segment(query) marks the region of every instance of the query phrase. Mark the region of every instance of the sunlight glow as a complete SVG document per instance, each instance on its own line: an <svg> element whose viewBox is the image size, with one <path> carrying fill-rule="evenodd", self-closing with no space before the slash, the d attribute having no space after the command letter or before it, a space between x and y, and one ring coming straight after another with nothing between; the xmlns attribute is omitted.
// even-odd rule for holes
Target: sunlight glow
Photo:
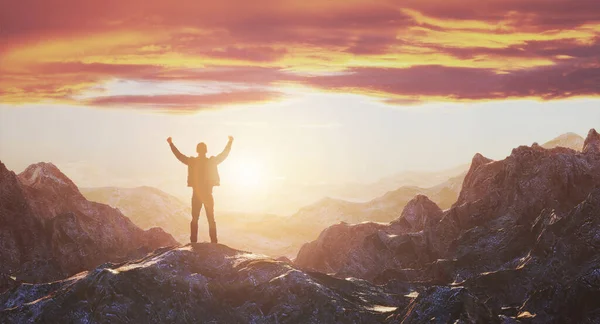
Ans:
<svg viewBox="0 0 600 324"><path fill-rule="evenodd" d="M262 163L256 158L243 158L234 162L229 168L231 175L228 180L237 187L245 189L257 189L266 185L265 171Z"/></svg>

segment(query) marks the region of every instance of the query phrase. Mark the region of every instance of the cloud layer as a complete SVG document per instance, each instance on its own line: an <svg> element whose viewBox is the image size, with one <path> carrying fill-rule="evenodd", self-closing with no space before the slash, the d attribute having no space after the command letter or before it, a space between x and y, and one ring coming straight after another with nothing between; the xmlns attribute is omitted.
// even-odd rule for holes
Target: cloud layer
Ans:
<svg viewBox="0 0 600 324"><path fill-rule="evenodd" d="M412 104L430 100L494 100L508 98L538 98L547 100L575 96L596 96L600 94L600 2L593 0L521 0L483 1L461 0L404 1L401 6L395 1L375 1L357 0L340 2L259 0L210 2L190 0L170 1L147 0L61 1L24 0L0 3L0 101L11 104L46 101L107 107L126 107L186 111L285 99L283 88L296 85L307 86L319 91L331 91L369 95L391 104ZM100 89L113 80L139 80L162 84L185 82L200 89L210 84L214 92L191 91L166 94L113 93Z"/></svg>

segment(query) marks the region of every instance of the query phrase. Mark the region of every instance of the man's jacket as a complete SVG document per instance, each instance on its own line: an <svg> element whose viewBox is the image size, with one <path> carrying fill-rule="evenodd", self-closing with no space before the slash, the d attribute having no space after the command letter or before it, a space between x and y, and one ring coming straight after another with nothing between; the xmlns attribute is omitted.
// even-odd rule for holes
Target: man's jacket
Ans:
<svg viewBox="0 0 600 324"><path fill-rule="evenodd" d="M230 141L222 152L216 156L212 156L209 158L203 156L195 157L189 157L182 154L173 143L170 143L170 147L173 153L180 161L188 166L188 175L187 179L188 187L199 188L206 188L220 185L220 179L217 166L226 159L231 149L232 142Z"/></svg>

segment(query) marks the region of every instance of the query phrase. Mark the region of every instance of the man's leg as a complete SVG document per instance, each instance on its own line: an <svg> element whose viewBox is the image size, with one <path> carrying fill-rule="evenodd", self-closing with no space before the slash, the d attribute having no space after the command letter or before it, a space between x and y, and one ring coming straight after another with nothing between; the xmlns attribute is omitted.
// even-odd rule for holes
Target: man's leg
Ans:
<svg viewBox="0 0 600 324"><path fill-rule="evenodd" d="M218 243L217 236L216 224L214 216L214 199L212 193L212 187L204 193L203 197L207 219L209 227L209 234L211 239L211 243Z"/></svg>
<svg viewBox="0 0 600 324"><path fill-rule="evenodd" d="M202 205L202 201L201 200L198 192L194 188L192 198L192 219L190 225L190 230L191 234L190 236L190 240L193 244L197 242L198 227L198 222L201 209Z"/></svg>

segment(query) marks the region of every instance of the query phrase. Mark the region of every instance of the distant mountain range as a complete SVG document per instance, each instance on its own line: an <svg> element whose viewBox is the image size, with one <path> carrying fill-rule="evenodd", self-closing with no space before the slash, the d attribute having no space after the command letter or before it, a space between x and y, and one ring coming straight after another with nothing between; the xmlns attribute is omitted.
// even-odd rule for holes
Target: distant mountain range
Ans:
<svg viewBox="0 0 600 324"><path fill-rule="evenodd" d="M105 187L101 188L84 188L80 190L87 199L110 205L117 208L131 219L134 223L142 228L160 227L172 235L179 241L184 243L189 242L191 213L190 204L183 201L156 188L148 187L126 188ZM289 227L286 221L287 218L273 215L230 212L215 212L220 242L241 249L276 256L292 256L296 254L301 244L311 238ZM199 230L199 241L209 241L204 211L201 214Z"/></svg>
<svg viewBox="0 0 600 324"><path fill-rule="evenodd" d="M191 218L190 203L185 203L177 198L162 191L156 188L145 186L144 187L130 188L105 187L97 188L80 188L81 192L88 200L106 204L118 209L134 223L143 229L155 227L159 227L171 234L180 242L185 243L189 241L189 225Z"/></svg>
<svg viewBox="0 0 600 324"><path fill-rule="evenodd" d="M460 175L432 188L404 187L398 189L366 203L357 203L328 198L306 207L291 216L283 216L228 212L216 212L219 235L223 243L242 249L274 256L294 257L301 245L317 236L320 231L330 225L341 221L348 222L377 221L387 222L397 217L397 214L411 198L418 194L428 194L443 206L449 207L457 198L464 175ZM84 188L80 190L87 199L109 205L119 209L137 225L142 228L161 227L181 242L189 242L190 205L158 189L150 187L124 188L105 187L103 188ZM202 212L200 231L200 239L208 240Z"/></svg>
<svg viewBox="0 0 600 324"><path fill-rule="evenodd" d="M366 221L381 222L388 222L398 217L403 208L411 199L417 195L426 195L432 197L431 199L439 203L442 208L449 208L457 199L465 174L461 174L431 188L408 187L404 186L364 203L350 202L338 199L326 198L312 205L302 208L298 212L291 216L290 221L295 224L311 224L313 230L312 234L314 238L321 230L330 225L341 222L350 223L358 223Z"/></svg>
<svg viewBox="0 0 600 324"><path fill-rule="evenodd" d="M584 138L577 134L573 133L565 133L541 145L543 147L547 149L557 147L564 147L573 149L577 151L582 151L584 144Z"/></svg>
<svg viewBox="0 0 600 324"><path fill-rule="evenodd" d="M465 164L450 169L438 171L410 171L400 172L394 175L382 178L375 182L371 183L355 183L320 185L310 185L296 188L297 193L290 195L278 203L282 206L289 201L298 209L312 205L322 199L360 203L367 203L398 189L403 187L408 188L416 193L425 188L430 188L441 184L452 178L458 178L464 175L468 169L469 165Z"/></svg>

